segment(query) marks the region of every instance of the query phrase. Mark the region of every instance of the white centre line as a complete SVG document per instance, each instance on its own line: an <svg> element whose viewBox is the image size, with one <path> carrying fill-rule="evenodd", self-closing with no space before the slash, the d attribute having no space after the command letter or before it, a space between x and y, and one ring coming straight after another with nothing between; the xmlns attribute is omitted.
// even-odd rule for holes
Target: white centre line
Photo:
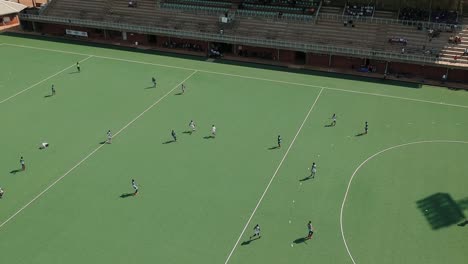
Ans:
<svg viewBox="0 0 468 264"><path fill-rule="evenodd" d="M71 68L75 66L77 64L72 64L64 69L32 85L2 100L0 103L1 104L23 93L46 81L54 77ZM88 55L88 57L79 61L79 63L81 63L95 56L91 55Z"/></svg>
<svg viewBox="0 0 468 264"><path fill-rule="evenodd" d="M282 159L276 169L265 189L259 200L256 205L249 218L232 249L225 262L225 264L227 264L243 236L252 219L261 203L264 197L268 191L271 185L282 165L288 154L290 150L294 144L296 139L301 131L308 118L310 114L314 108L324 89L325 88L322 88L316 98L309 110L298 130L293 139Z"/></svg>
<svg viewBox="0 0 468 264"><path fill-rule="evenodd" d="M35 201L39 198L51 188L59 182L80 165L104 146L106 144L101 144L95 149L76 164L64 174L52 183L45 189L37 195L30 201L23 206L17 211L12 215L0 224L0 228L1 228L15 217ZM171 93L183 83L193 76L193 75L199 71L193 71L189 76L175 86L168 92L138 115L134 118L128 123L114 134L114 137L121 133L128 127L136 121L147 112L155 106Z"/></svg>
<svg viewBox="0 0 468 264"><path fill-rule="evenodd" d="M328 87L309 84L292 82L263 78L220 72L204 70L197 70L200 72L234 77L272 82L292 85L308 87L318 88L322 89L339 91L351 93L361 94L382 97L411 101L425 103L440 105L463 108L468 108L468 105L461 105L427 100L411 98L390 95L375 93L358 91L339 88ZM112 60L134 63L148 65L158 66L162 67L179 69L186 70L190 70L194 71L198 69L189 68L155 63L132 60L125 59L113 57L95 55L52 49L43 48L21 45L14 44L4 43L4 45L25 48L70 54L88 56L93 56L96 58Z"/></svg>

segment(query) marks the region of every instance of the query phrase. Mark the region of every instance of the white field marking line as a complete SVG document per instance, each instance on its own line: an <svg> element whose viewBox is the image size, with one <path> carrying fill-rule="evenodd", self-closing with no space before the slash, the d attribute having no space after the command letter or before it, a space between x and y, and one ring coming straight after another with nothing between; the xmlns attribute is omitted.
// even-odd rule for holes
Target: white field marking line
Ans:
<svg viewBox="0 0 468 264"><path fill-rule="evenodd" d="M383 153L393 149L405 146L417 144L428 143L455 143L468 144L468 141L445 140L427 140L425 141L419 141L402 144L390 147L380 151L367 158L367 159L358 166L352 175L349 181L344 197L341 207L340 214L340 225L342 238L346 249L349 256L354 264L356 264L356 262L353 257L351 253L345 238L343 224L343 215L344 205L345 205L350 188L352 182L356 174L360 169L363 166L369 161L375 157Z"/></svg>
<svg viewBox="0 0 468 264"><path fill-rule="evenodd" d="M51 49L43 48L21 45L14 44L4 43L4 45L26 48L49 51L54 52L65 53L79 55L84 55L93 56L96 58L121 61L140 64L149 65L193 71L197 70L199 72L222 75L227 76L271 82L293 85L300 86L310 87L331 90L360 94L382 97L404 100L426 103L448 106L464 108L468 108L468 105L461 105L439 102L419 99L396 96L374 93L358 91L344 89L300 83L277 80L271 79L248 76L227 73L204 70L199 70L190 68L174 66L162 64L132 60L103 56L72 52L60 50Z"/></svg>
<svg viewBox="0 0 468 264"><path fill-rule="evenodd" d="M139 64L158 66L162 67L179 69L183 70L194 71L201 71L195 69L183 67L175 66L168 65L155 63L147 62L132 60L113 57L102 56L98 55L91 55L96 58L112 60L120 61ZM68 54L89 56L91 54L80 53L76 52L72 52L60 50L43 48L28 46L23 45L11 44L6 43L5 45L9 45L9 46L25 48L34 49L53 52L64 53Z"/></svg>
<svg viewBox="0 0 468 264"><path fill-rule="evenodd" d="M127 124L113 135L116 136L119 134L129 126L132 124L144 114L156 105L166 97L170 94L177 88L189 79L195 74L199 71L194 70L188 77L187 77L179 83L173 88L164 95L161 98L151 105Z"/></svg>
<svg viewBox="0 0 468 264"><path fill-rule="evenodd" d="M85 161L105 145L106 144L101 144L95 149L75 165L64 174L56 180L31 200L3 222L0 224L0 228L1 228L10 221L17 215L25 209L36 200L39 198L51 188L65 177ZM116 136L129 126L132 124L144 114L151 109L171 93L183 83L193 76L198 71L194 71L187 77L168 92L158 100L147 108L141 113L133 119L122 128L116 133L115 132L114 137Z"/></svg>
<svg viewBox="0 0 468 264"><path fill-rule="evenodd" d="M2 100L0 103L1 104L23 93L46 81L54 77L71 68L75 66L77 64L72 64L74 65L69 66L66 68L34 84ZM93 57L93 55L89 55L88 57L79 61L81 63Z"/></svg>
<svg viewBox="0 0 468 264"><path fill-rule="evenodd" d="M308 118L310 114L314 108L324 89L322 88L316 98L314 102L310 108L301 125L296 133L287 150L275 171L265 189L259 200L256 205L249 218L231 251L226 260L225 263L226 264L228 263L232 255L245 232L253 217L261 203L264 197L268 191L271 185L283 163L287 156L295 141L302 129Z"/></svg>

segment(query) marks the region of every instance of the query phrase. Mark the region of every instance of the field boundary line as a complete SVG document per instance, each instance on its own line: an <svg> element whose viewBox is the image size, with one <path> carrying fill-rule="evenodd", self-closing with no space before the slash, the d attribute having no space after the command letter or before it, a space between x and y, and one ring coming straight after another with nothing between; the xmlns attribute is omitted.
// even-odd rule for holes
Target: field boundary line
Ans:
<svg viewBox="0 0 468 264"><path fill-rule="evenodd" d="M168 68L172 68L191 71L202 71L200 70L178 66L174 66L149 62L139 61L133 60L114 57L103 56L99 55L91 55L95 57L96 58L112 60L127 62L132 63L148 65L164 67ZM9 45L9 46L25 48L34 49L53 52L63 53L76 55L89 56L90 54L75 52L66 51L53 49L44 48L28 46L23 45L11 44L6 43L5 45Z"/></svg>
<svg viewBox="0 0 468 264"><path fill-rule="evenodd" d="M69 174L75 169L89 158L104 146L106 144L101 144L76 164L64 174L53 182L45 189L37 195L30 201L23 206L17 211L12 215L0 224L0 229L9 222L20 213L35 201ZM136 121L147 112L150 110L170 94L183 83L192 77L192 76L199 71L193 71L190 75L180 82L169 91L156 101L148 107L141 113L134 118L123 127L119 131L114 134L114 138L115 137Z"/></svg>
<svg viewBox="0 0 468 264"><path fill-rule="evenodd" d="M58 75L71 68L75 66L77 64L72 64L64 69L32 85L10 96L0 101L0 105L1 104L23 93L29 90L46 81ZM81 63L95 56L91 55L88 55L86 58L79 61Z"/></svg>
<svg viewBox="0 0 468 264"><path fill-rule="evenodd" d="M318 94L315 100L306 115L304 119L284 155L267 185L263 193L257 203L245 225L240 234L237 240L228 256L225 262L227 264L238 245L251 221L269 189L271 185L282 165L288 154L295 142L303 127L307 121L310 115L321 95L324 89L323 87Z"/></svg>
<svg viewBox="0 0 468 264"><path fill-rule="evenodd" d="M357 264L352 255L348 245L344 234L343 221L343 212L345 204L347 199L351 184L356 174L367 162L371 160L375 157L387 151L406 146L425 143L455 143L468 144L468 141L450 140L424 140L422 141L418 141L401 144L386 148L372 155L365 160L359 165L351 176L349 180L343 200L340 211L340 226L342 238L347 252L353 264Z"/></svg>
<svg viewBox="0 0 468 264"><path fill-rule="evenodd" d="M461 105L427 100L389 95L376 93L359 91L351 90L340 88L328 87L302 83L291 82L257 77L220 72L204 70L200 70L189 68L162 64L147 62L112 57L73 52L29 46L21 45L14 44L4 43L4 45L26 48L42 50L54 52L73 54L77 55L92 56L96 58L121 61L125 62L156 66L186 70L195 71L212 74L215 74L240 78L258 80L286 84L300 86L317 88L322 89L339 91L351 93L361 94L382 97L404 100L426 103L463 108L468 108L468 105Z"/></svg>

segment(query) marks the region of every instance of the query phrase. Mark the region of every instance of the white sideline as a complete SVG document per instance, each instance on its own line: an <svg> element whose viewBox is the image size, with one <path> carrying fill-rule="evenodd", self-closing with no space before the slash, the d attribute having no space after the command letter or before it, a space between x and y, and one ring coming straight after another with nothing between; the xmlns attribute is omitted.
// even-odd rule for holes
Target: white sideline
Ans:
<svg viewBox="0 0 468 264"><path fill-rule="evenodd" d="M65 177L71 172L85 161L105 145L106 144L101 144L64 174L56 180L45 189L36 196L12 215L0 224L0 228L1 228L36 200L42 196L46 192ZM125 129L132 124L161 101L170 94L183 83L193 76L198 71L194 71L187 77L159 99L134 118L117 132L114 135L114 137L121 133Z"/></svg>
<svg viewBox="0 0 468 264"><path fill-rule="evenodd" d="M193 71L197 70L199 72L235 77L249 79L265 81L300 86L310 87L331 90L360 94L383 97L417 102L434 104L447 106L464 108L468 108L468 105L462 105L439 102L419 99L396 96L374 93L350 90L345 89L322 86L300 83L277 80L271 79L240 75L220 72L194 69L189 68L155 63L138 61L104 56L95 55L51 49L20 45L15 44L3 43L4 45L48 51L55 52L73 54L77 55L92 56L96 58L121 61L140 64L158 66L162 67Z"/></svg>
<svg viewBox="0 0 468 264"><path fill-rule="evenodd" d="M344 233L343 222L343 212L345 204L347 199L351 184L356 174L361 168L363 166L370 160L379 155L390 150L401 147L411 145L425 143L457 143L468 144L468 141L445 140L428 140L424 141L419 141L407 143L402 144L390 147L380 151L374 154L369 157L358 166L350 178L347 187L341 207L340 212L340 225L342 238L346 249L349 256L353 264L357 264L353 257L346 241Z"/></svg>
<svg viewBox="0 0 468 264"><path fill-rule="evenodd" d="M250 216L232 249L225 262L225 264L227 264L243 236L245 232L253 217L261 203L264 197L268 191L273 181L282 165L294 143L299 134L300 133L310 114L314 108L324 89L325 88L322 88L316 98L314 102L310 108L302 123L299 128L292 141L275 171L265 189Z"/></svg>
<svg viewBox="0 0 468 264"><path fill-rule="evenodd" d="M54 77L71 68L75 66L77 64L72 64L72 65L46 78L26 88L0 101L0 105L1 104L23 93L46 81ZM88 55L88 57L79 61L80 63L85 61L95 56L91 55Z"/></svg>

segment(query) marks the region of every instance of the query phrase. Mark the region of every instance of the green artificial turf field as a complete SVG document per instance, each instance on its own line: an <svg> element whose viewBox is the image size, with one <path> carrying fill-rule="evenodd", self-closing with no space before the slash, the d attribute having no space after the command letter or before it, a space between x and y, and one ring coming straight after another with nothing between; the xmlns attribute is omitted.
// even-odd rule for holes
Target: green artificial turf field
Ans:
<svg viewBox="0 0 468 264"><path fill-rule="evenodd" d="M6 192L0 203L0 249L2 262L19 264L86 263L315 263L388 264L392 263L459 264L467 262L468 225L462 225L468 208L468 161L468 92L398 82L374 80L311 72L294 72L254 65L239 65L56 41L0 34L0 121L1 125L0 185ZM307 221L312 221L315 231L313 238L305 241ZM261 239L250 240L255 223L261 226ZM139 184L139 194L134 196L125 195L132 193L131 178ZM315 179L308 178L312 161L318 165ZM112 144L102 144L109 129L114 133ZM198 129L190 135L188 124L193 118ZM26 171L18 171L20 156L25 158ZM216 138L209 138L212 124L218 128ZM337 114L337 126L329 126L333 112ZM51 144L45 151L37 149L42 141ZM283 138L282 148L275 148L278 134ZM177 142L170 142L172 128L177 132ZM362 136L365 121L369 121L369 133ZM58 94L50 97L50 88L53 83ZM186 93L180 94L181 83L187 86ZM152 88L151 79L157 78L157 88ZM80 60L81 72L76 72L75 65Z"/></svg>

